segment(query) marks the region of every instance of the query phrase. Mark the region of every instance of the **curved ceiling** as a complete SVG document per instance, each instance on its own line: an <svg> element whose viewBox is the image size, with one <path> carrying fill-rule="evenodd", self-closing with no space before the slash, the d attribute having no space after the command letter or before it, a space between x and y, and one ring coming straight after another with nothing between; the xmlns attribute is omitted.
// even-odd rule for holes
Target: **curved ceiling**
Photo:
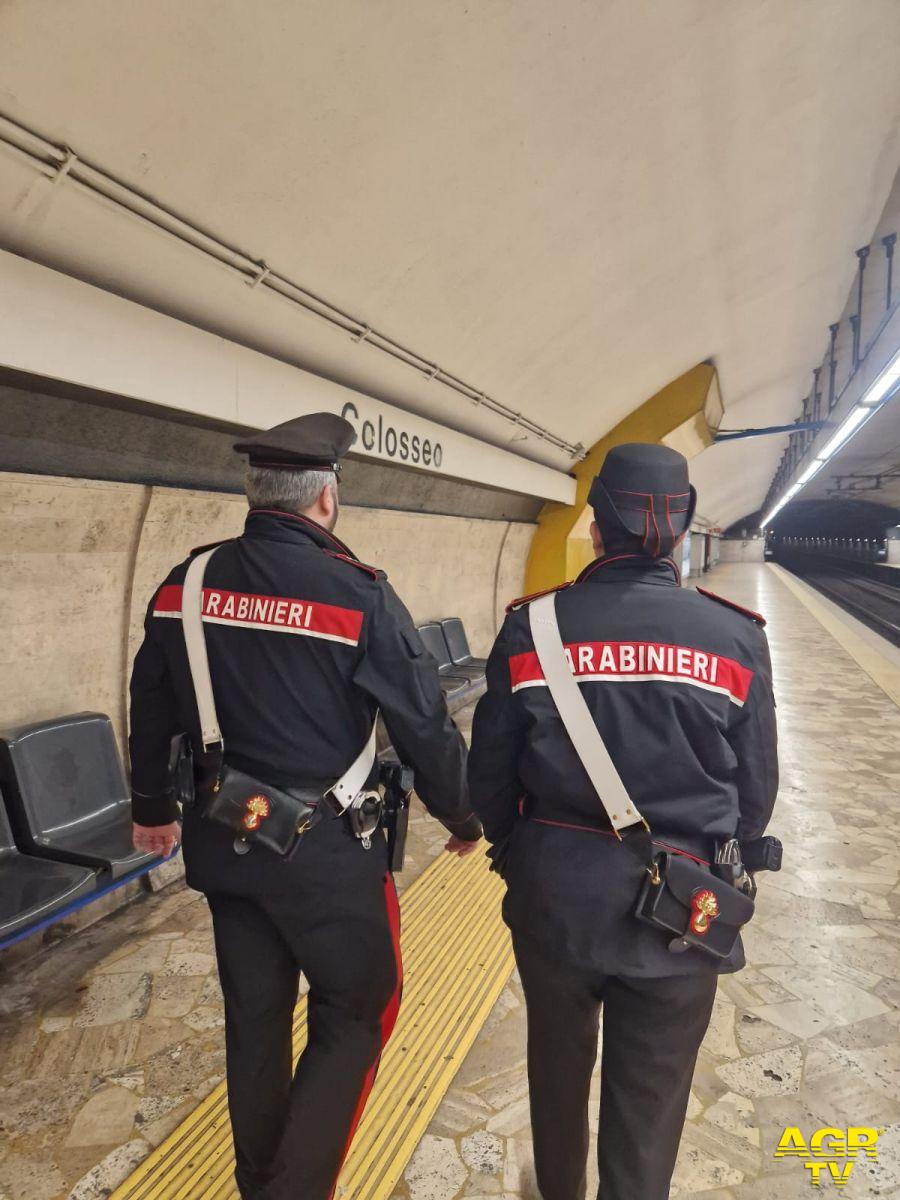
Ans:
<svg viewBox="0 0 900 1200"><path fill-rule="evenodd" d="M506 0L409 5L227 0L7 0L0 8L0 109L348 310L571 442L591 443L690 365L711 358L719 370L728 426L791 421L853 278L855 248L871 235L900 161L900 9L895 0L744 0L739 4ZM454 393L245 285L199 258L0 152L0 245L558 467L572 460ZM694 463L703 515L721 526L760 505L778 461L780 438L716 445Z"/></svg>

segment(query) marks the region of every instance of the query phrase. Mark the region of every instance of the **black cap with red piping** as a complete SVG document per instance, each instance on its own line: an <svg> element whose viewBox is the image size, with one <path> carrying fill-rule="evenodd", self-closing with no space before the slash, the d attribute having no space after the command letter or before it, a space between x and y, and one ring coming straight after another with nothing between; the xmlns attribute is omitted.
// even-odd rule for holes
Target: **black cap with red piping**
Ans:
<svg viewBox="0 0 900 1200"><path fill-rule="evenodd" d="M647 443L629 443L612 447L590 489L588 499L608 553L619 548L630 547L653 558L667 557L671 553L679 537L689 528L696 504L696 492L689 482L687 459L681 454L663 445Z"/></svg>

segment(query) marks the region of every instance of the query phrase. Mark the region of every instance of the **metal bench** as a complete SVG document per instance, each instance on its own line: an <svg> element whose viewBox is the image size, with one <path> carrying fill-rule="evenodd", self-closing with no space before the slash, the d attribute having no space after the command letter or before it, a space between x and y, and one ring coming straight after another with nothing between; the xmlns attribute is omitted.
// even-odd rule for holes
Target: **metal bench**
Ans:
<svg viewBox="0 0 900 1200"><path fill-rule="evenodd" d="M416 627L427 650L437 661L441 687L451 708L455 708L465 703L473 687L473 681L467 673L455 670L451 661L443 631L438 622L430 622Z"/></svg>
<svg viewBox="0 0 900 1200"><path fill-rule="evenodd" d="M0 736L0 775L16 845L25 855L88 867L101 873L100 885L119 880L161 860L133 849L130 799L109 717L99 713L82 713L16 728Z"/></svg>
<svg viewBox="0 0 900 1200"><path fill-rule="evenodd" d="M17 935L45 923L75 902L95 892L97 873L89 867L37 858L22 854L16 845L11 827L0 794L0 946L17 939Z"/></svg>
<svg viewBox="0 0 900 1200"><path fill-rule="evenodd" d="M473 678L484 674L487 660L482 658L476 658L471 653L464 625L461 619L457 617L441 619L440 624L444 634L450 659L455 671L462 671L471 672Z"/></svg>

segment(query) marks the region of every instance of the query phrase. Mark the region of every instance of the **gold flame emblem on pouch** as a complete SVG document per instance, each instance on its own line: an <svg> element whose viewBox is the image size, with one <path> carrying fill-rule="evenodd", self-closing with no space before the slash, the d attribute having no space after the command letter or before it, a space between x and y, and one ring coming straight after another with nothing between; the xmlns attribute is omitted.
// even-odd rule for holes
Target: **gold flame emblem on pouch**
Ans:
<svg viewBox="0 0 900 1200"><path fill-rule="evenodd" d="M702 889L693 894L691 904L691 913L690 928L694 935L703 936L708 932L711 923L719 914L719 907L715 893L708 889Z"/></svg>
<svg viewBox="0 0 900 1200"><path fill-rule="evenodd" d="M269 798L264 795L258 793L248 798L245 803L245 813L241 823L246 830L251 831L258 829L262 821L270 815L271 809Z"/></svg>

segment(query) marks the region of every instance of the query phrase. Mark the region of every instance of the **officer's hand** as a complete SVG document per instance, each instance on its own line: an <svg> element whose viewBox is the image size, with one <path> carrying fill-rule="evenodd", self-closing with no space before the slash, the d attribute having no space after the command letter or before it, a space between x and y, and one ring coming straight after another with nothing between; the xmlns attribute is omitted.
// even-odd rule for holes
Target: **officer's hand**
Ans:
<svg viewBox="0 0 900 1200"><path fill-rule="evenodd" d="M476 849L479 842L464 840L452 834L444 847L447 852L455 854L461 858L466 856Z"/></svg>
<svg viewBox="0 0 900 1200"><path fill-rule="evenodd" d="M135 849L142 852L163 857L168 857L179 843L181 831L178 822L174 822L161 826L142 826L137 823L133 824L133 842Z"/></svg>

